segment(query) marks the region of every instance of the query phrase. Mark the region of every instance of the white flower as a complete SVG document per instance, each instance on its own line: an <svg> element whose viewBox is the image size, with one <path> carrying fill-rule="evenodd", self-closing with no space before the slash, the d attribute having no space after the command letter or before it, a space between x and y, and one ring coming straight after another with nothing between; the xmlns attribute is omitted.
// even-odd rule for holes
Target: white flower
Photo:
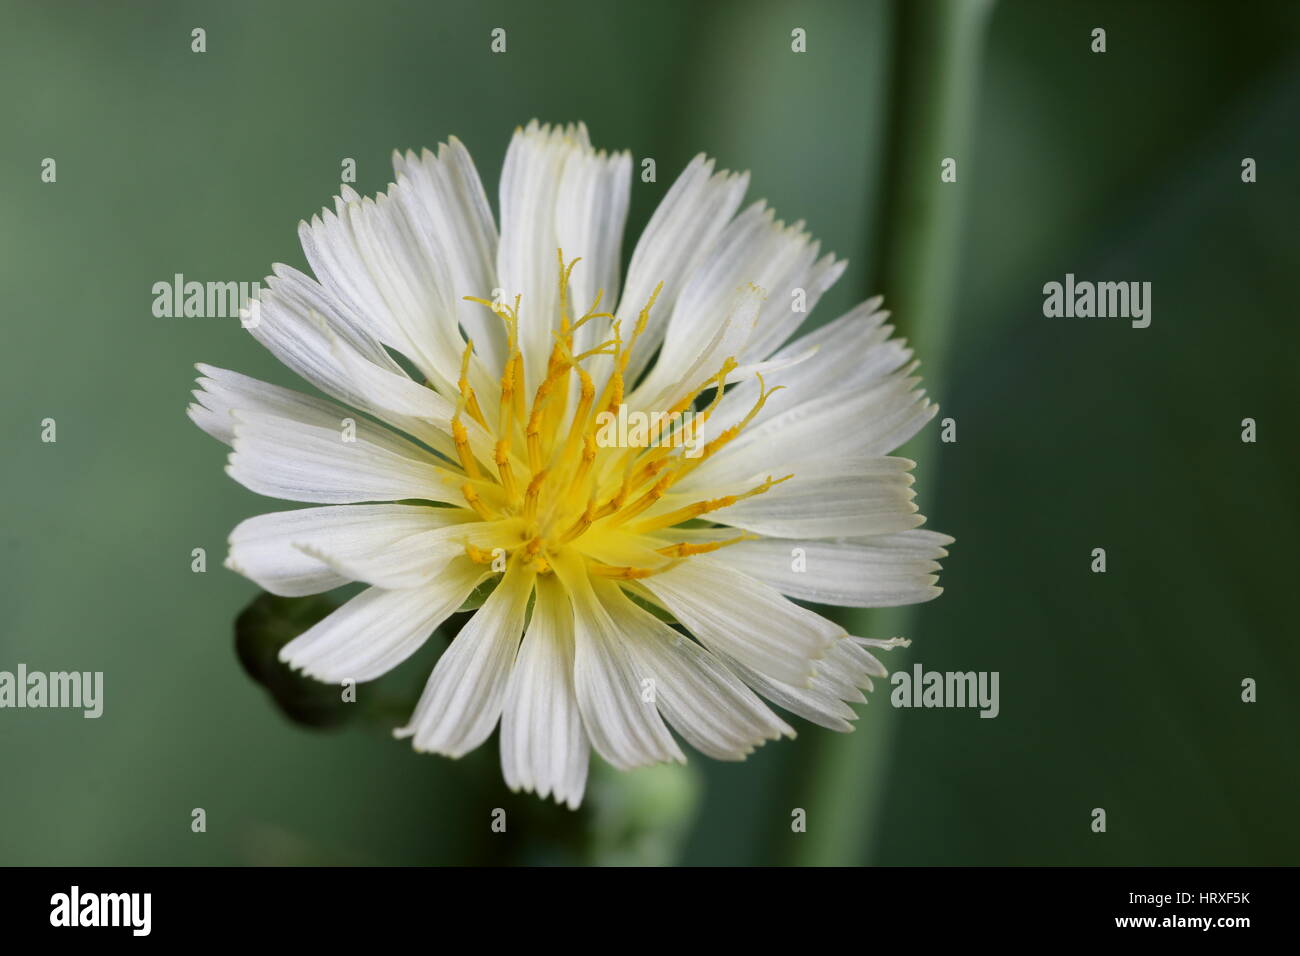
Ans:
<svg viewBox="0 0 1300 956"><path fill-rule="evenodd" d="M930 600L947 536L919 529L908 460L888 456L935 413L912 377L916 365L874 298L794 343L786 342L844 268L798 225L786 226L760 201L739 212L748 179L697 156L670 189L639 239L622 282L619 258L631 179L631 156L592 150L585 127L533 124L515 133L501 174L500 234L470 155L456 139L433 153L394 155L396 184L371 200L350 189L298 231L315 278L278 264L244 322L275 356L338 404L204 365L190 417L231 448L227 473L264 496L324 505L251 517L232 532L227 565L276 595L302 596L361 580L370 587L283 648L281 659L321 681L372 680L400 664L488 579L497 584L440 659L406 728L416 749L458 757L479 746L501 722L501 760L506 783L577 807L583 797L590 747L618 769L685 759L668 726L709 757L738 761L766 740L795 734L758 696L825 727L848 731L863 690L886 671L868 649L900 643L862 639L788 598L861 608ZM637 447L612 446L600 429L620 407L625 415L664 413Z"/></svg>

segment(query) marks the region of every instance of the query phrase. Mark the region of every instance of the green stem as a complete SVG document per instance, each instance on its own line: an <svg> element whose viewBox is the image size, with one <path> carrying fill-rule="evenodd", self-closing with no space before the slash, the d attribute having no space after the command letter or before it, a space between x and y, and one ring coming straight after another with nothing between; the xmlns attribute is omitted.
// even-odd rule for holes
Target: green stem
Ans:
<svg viewBox="0 0 1300 956"><path fill-rule="evenodd" d="M903 332L913 341L931 387L942 378L957 273L962 199L973 167L968 150L982 60L985 29L993 0L900 0L897 4L890 110L882 212L878 225L876 289L883 292ZM956 160L956 183L941 181L941 164L947 159Z"/></svg>
<svg viewBox="0 0 1300 956"><path fill-rule="evenodd" d="M894 7L891 81L886 164L883 173L884 202L878 227L876 285L924 364L926 384L932 395L942 381L956 276L962 185L972 169L967 150L987 20L993 0L897 0ZM807 831L799 842L794 862L807 865L848 865L861 862L874 843L896 724L886 682L879 682L855 732L847 735L820 734L813 759L807 799ZM914 617L907 607L847 614L849 631L878 637L907 634ZM932 428L905 449L911 458L931 459ZM956 160L956 183L941 180L942 163L949 158ZM902 652L894 650L883 661L893 670L899 666Z"/></svg>

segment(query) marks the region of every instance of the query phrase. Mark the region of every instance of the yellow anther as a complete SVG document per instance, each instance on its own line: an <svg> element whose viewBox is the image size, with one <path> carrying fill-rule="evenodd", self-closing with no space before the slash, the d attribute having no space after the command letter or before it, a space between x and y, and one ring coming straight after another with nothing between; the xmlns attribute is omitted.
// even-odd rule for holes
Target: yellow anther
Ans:
<svg viewBox="0 0 1300 956"><path fill-rule="evenodd" d="M734 355L666 409L638 410L649 417L649 427L638 425L635 439L617 450L601 448L603 412L618 414L625 399L632 352L647 329L651 312L663 288L662 282L648 298L627 338L626 325L610 312L599 311L604 292L597 292L589 309L574 321L572 275L578 259L568 263L559 249L559 313L546 365L527 368L521 349L520 295L510 305L467 296L499 316L506 326L508 342L500 379L498 414L488 426L470 381L483 370L473 364L473 341L466 342L456 386L459 393L450 429L464 475L447 472L453 487L458 485L467 506L480 520L499 523L502 547L487 548L464 542L465 552L476 563L499 567L503 552L529 574L553 573L555 556L581 536L604 534L603 520L631 535L652 533L763 493L778 482L770 478L745 492L696 502L647 518L647 514L669 497L674 483L700 462L689 454L711 454L749 425L774 391L759 378L759 398L744 419L701 449L700 427L722 403L728 377L738 366ZM625 582L648 577L692 556L709 553L753 536L739 532L739 536L716 541L680 541L659 546L654 556L663 566L612 565L587 557L583 559L591 574ZM579 352L574 333L595 319L607 320L605 341ZM612 359L595 366L606 379L600 388L593 379L597 372L583 367L600 355ZM527 472L511 449L527 443ZM716 390L700 413L690 411L710 389ZM473 449L485 452L490 435L493 456L477 459Z"/></svg>
<svg viewBox="0 0 1300 956"><path fill-rule="evenodd" d="M630 520L640 514L660 500L666 493L668 488L672 483L674 476L670 474L657 481L654 486L629 506L615 514L611 526L618 525Z"/></svg>
<svg viewBox="0 0 1300 956"><path fill-rule="evenodd" d="M581 536L595 520L594 502L590 502L576 523L565 532L559 539L561 544L565 544Z"/></svg>
<svg viewBox="0 0 1300 956"><path fill-rule="evenodd" d="M471 509L475 511L480 517L488 521L493 520L497 517L484 503L477 492L468 481L461 486L461 491Z"/></svg>
<svg viewBox="0 0 1300 956"><path fill-rule="evenodd" d="M472 339L468 339L462 357L458 385L458 389L466 409L479 424L486 427L486 421L477 400L475 393L468 380L468 371L473 350Z"/></svg>
<svg viewBox="0 0 1300 956"><path fill-rule="evenodd" d="M495 551L484 550L477 547L470 543L466 542L464 546L466 554L470 560L480 564L492 564L495 559L496 555Z"/></svg>
<svg viewBox="0 0 1300 956"><path fill-rule="evenodd" d="M639 579L649 577L665 569L654 569L626 566L613 566L592 562L588 566L590 573L598 576L624 580Z"/></svg>
<svg viewBox="0 0 1300 956"><path fill-rule="evenodd" d="M559 265L559 291L560 325L561 332L567 336L571 330L569 321L568 292L573 268L582 259L576 258L566 266L564 261L562 249L557 248L557 257Z"/></svg>
<svg viewBox="0 0 1300 956"><path fill-rule="evenodd" d="M637 341L648 325L649 314L665 284L661 281L656 286L646 303L640 311L637 322L634 327L633 334L621 358L620 372L625 371L630 359L631 353Z"/></svg>
<svg viewBox="0 0 1300 956"><path fill-rule="evenodd" d="M728 357L723 363L719 371L704 381L668 409L668 414L681 414L688 410L697 397L717 382L719 387L724 382L727 375L738 367L738 363L734 357Z"/></svg>
<svg viewBox="0 0 1300 956"><path fill-rule="evenodd" d="M637 471L631 482L631 487L638 487L653 478L661 471L671 465L672 461L667 457L657 457L645 462Z"/></svg>
<svg viewBox="0 0 1300 956"><path fill-rule="evenodd" d="M670 527L695 518L707 513L725 508L751 497L764 493L774 486L791 478L793 474L774 480L770 477L754 488L742 494L724 496L719 498L702 500L665 514L654 517L634 524L628 530L634 533L645 533L661 528Z"/></svg>
<svg viewBox="0 0 1300 956"><path fill-rule="evenodd" d="M516 420L522 422L526 419L524 362L521 354L516 350L512 362L513 366L512 393L514 401L514 412Z"/></svg>
<svg viewBox="0 0 1300 956"><path fill-rule="evenodd" d="M596 293L596 297L588 311L569 329L570 333L575 332L585 324L590 321L596 318L607 318L612 321L616 318L612 313L598 311L599 305L603 297L603 289L598 289Z"/></svg>
<svg viewBox="0 0 1300 956"><path fill-rule="evenodd" d="M649 314L664 286L662 280L653 291L646 303L640 311L632 336L625 348L616 332L616 340L619 344L617 356L614 363L614 369L598 404L602 407L614 412L623 399L624 374L629 363L632 352L638 340L648 324Z"/></svg>
<svg viewBox="0 0 1300 956"><path fill-rule="evenodd" d="M541 489L548 473L548 469L542 468L531 478L525 494L523 510L523 516L530 522L535 521L537 514L537 507Z"/></svg>
<svg viewBox="0 0 1300 956"><path fill-rule="evenodd" d="M458 414L451 421L453 438L459 460L467 476L472 479L477 479L481 476L478 465L470 447L466 429Z"/></svg>
<svg viewBox="0 0 1300 956"><path fill-rule="evenodd" d="M617 354L617 343L613 340L607 340L607 341L574 357L571 361L575 364L595 355L613 355Z"/></svg>
<svg viewBox="0 0 1300 956"><path fill-rule="evenodd" d="M712 552L727 546L749 540L757 540L758 536L749 533L745 533L733 538L710 542L701 542L697 543L683 542L655 549L657 552L670 557L683 558L694 555Z"/></svg>
<svg viewBox="0 0 1300 956"><path fill-rule="evenodd" d="M496 444L494 451L494 460L497 466L503 488L509 501L517 500L517 485L510 461L510 442L508 437L499 440Z"/></svg>
<svg viewBox="0 0 1300 956"><path fill-rule="evenodd" d="M565 508L572 509L588 491L587 481L594 463L597 456L597 446L593 435L589 434L583 436L583 447L578 467L572 479L566 480L563 487L568 489L561 491Z"/></svg>
<svg viewBox="0 0 1300 956"><path fill-rule="evenodd" d="M505 431L513 426L511 418L514 408L514 383L511 364L514 359L510 359L507 363L505 372L500 383L500 395L498 409L498 431Z"/></svg>
<svg viewBox="0 0 1300 956"><path fill-rule="evenodd" d="M568 434L555 466L555 473L562 479L573 466L578 455L580 446L585 446L584 434L586 424L594 399L595 391L594 384L589 374L579 366L575 366L581 385L578 405L575 410Z"/></svg>
<svg viewBox="0 0 1300 956"><path fill-rule="evenodd" d="M678 476L683 477L712 456L721 448L736 438L752 421L773 394L785 388L785 386L777 386L769 390L766 387L761 374L757 374L760 390L760 395L745 417L738 423L725 430L716 438L705 446L701 453L694 458L686 460Z"/></svg>

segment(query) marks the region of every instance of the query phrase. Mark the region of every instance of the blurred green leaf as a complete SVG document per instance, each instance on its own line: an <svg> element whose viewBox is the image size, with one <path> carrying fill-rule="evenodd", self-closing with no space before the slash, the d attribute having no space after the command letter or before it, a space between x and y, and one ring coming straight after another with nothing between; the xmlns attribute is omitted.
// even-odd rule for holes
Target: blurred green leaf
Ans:
<svg viewBox="0 0 1300 956"><path fill-rule="evenodd" d="M341 687L310 679L295 671L279 659L279 651L289 642L336 609L336 602L324 595L295 598L282 597L263 592L240 613L235 622L235 641L236 653L246 673L263 686L280 710L292 721L319 729L339 727L358 713L356 705L344 701Z"/></svg>
<svg viewBox="0 0 1300 956"><path fill-rule="evenodd" d="M676 863L697 815L703 784L691 766L673 764L658 765L631 772L620 772L599 761L594 761L588 796L592 817L589 829L590 861L598 865L636 866L660 866Z"/></svg>

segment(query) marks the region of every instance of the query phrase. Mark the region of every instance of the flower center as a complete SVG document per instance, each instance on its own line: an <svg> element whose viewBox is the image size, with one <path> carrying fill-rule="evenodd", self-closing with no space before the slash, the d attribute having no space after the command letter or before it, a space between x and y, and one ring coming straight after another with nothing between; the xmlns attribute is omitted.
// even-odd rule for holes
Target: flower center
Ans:
<svg viewBox="0 0 1300 956"><path fill-rule="evenodd" d="M481 407L468 378L473 342L467 342L462 360L457 411L452 420L452 437L466 480L460 488L468 504L484 521L497 524L499 545L489 550L466 544L466 552L475 562L494 563L504 551L513 562L530 563L538 574L550 573L557 553L572 548L584 557L589 573L621 579L642 578L666 569L687 557L754 537L745 533L726 540L702 542L673 541L672 528L765 492L791 475L717 498L693 500L671 488L732 440L752 421L778 387L768 391L759 375L759 396L743 419L702 445L700 431L723 398L727 378L738 366L733 356L703 382L688 384L670 407L645 414L646 425L610 441L610 422L627 411L624 404L627 366L663 284L650 295L626 341L615 315L600 311L601 293L585 313L574 320L569 303L570 274L577 258L566 266L560 254L560 319L543 380L528 399L518 332L519 296L511 306L467 296L502 317L508 332L508 350L494 415ZM575 355L575 333L591 321L609 321L611 338ZM491 455L474 456L475 440L491 443ZM710 389L714 394L698 413L692 409ZM491 469L479 461L491 457Z"/></svg>

